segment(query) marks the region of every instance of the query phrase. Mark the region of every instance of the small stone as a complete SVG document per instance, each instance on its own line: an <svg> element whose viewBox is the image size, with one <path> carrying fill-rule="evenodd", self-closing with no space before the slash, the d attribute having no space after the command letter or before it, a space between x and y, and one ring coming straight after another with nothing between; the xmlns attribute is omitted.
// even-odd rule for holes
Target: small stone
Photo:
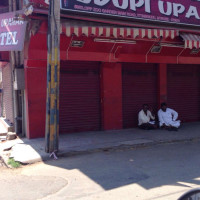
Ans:
<svg viewBox="0 0 200 200"><path fill-rule="evenodd" d="M8 132L7 135L7 140L13 140L17 138L17 136L15 132Z"/></svg>

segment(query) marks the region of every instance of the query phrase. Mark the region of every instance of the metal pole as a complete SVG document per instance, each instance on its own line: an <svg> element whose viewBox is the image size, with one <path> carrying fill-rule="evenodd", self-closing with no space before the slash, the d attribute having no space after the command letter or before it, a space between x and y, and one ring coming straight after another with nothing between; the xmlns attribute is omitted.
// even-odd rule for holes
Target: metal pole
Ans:
<svg viewBox="0 0 200 200"><path fill-rule="evenodd" d="M47 75L47 90L46 113L46 119L45 142L45 151L50 153L53 152L58 151L59 145L58 146L59 124L59 91L60 69L60 44L59 46L60 40L60 1L54 0L50 0L49 12L48 19L48 36L47 40L48 50Z"/></svg>

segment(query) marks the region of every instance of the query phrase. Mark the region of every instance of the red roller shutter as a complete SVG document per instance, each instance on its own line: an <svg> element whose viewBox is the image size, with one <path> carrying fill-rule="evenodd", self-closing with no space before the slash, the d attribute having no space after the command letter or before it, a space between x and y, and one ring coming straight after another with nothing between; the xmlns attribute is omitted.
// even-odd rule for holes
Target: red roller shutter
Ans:
<svg viewBox="0 0 200 200"><path fill-rule="evenodd" d="M100 100L100 74L99 63L95 62L78 62L74 61L70 62L61 63L61 71L60 94L60 133L90 131L101 130Z"/></svg>
<svg viewBox="0 0 200 200"><path fill-rule="evenodd" d="M179 113L179 117L181 121L185 122L194 121L199 121L200 119L200 67L196 65L169 65L168 68L168 106L174 109Z"/></svg>
<svg viewBox="0 0 200 200"><path fill-rule="evenodd" d="M123 124L124 128L128 128L135 127L138 125L138 113L141 109L143 104L146 103L150 105L156 112L157 106L157 91L158 93L157 84L157 68L155 64L145 64L129 63L125 63L127 64L123 64L123 76L122 74L123 82Z"/></svg>

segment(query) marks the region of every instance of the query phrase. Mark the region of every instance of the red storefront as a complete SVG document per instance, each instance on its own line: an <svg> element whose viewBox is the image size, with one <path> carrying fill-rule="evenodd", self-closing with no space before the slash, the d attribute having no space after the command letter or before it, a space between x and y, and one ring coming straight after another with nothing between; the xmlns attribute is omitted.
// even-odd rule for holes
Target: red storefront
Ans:
<svg viewBox="0 0 200 200"><path fill-rule="evenodd" d="M105 1L76 1L68 3L62 0L60 47L61 70L60 93L60 134L87 131L92 131L131 128L137 126L137 115L143 103L147 103L157 110L162 101L166 101L170 107L176 109L184 122L200 120L200 55L199 51L200 45L200 33L197 27L199 21L194 6L199 13L199 2L192 1L178 5L168 4L174 7L174 18L157 12L168 12L161 9L162 4L157 11L155 6L150 7L141 0L141 5L136 3L135 11L131 10L134 6L126 5L126 1L109 1L104 5ZM46 45L47 25L46 11L40 8L34 10L29 31L32 35L25 43L25 81L27 138L44 137L45 131L46 86L47 60L47 49ZM126 14L124 11L127 6ZM98 14L94 12L102 12ZM118 14L127 16L119 16Z"/></svg>

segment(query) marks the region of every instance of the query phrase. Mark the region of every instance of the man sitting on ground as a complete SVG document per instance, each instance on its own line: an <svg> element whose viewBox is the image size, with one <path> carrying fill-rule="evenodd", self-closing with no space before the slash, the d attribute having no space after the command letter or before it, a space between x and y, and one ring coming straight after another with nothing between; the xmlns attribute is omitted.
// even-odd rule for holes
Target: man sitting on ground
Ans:
<svg viewBox="0 0 200 200"><path fill-rule="evenodd" d="M166 103L162 103L161 105L161 109L158 112L159 124L161 128L166 129L170 131L177 131L180 126L180 120L177 120L178 116L178 114L175 110L168 108L167 109L167 105Z"/></svg>
<svg viewBox="0 0 200 200"><path fill-rule="evenodd" d="M147 130L153 129L157 128L157 127L154 120L155 120L155 115L154 117L152 113L149 109L149 108L148 104L144 104L143 107L143 109L139 112L138 117L138 122L139 122L138 124L139 128Z"/></svg>

